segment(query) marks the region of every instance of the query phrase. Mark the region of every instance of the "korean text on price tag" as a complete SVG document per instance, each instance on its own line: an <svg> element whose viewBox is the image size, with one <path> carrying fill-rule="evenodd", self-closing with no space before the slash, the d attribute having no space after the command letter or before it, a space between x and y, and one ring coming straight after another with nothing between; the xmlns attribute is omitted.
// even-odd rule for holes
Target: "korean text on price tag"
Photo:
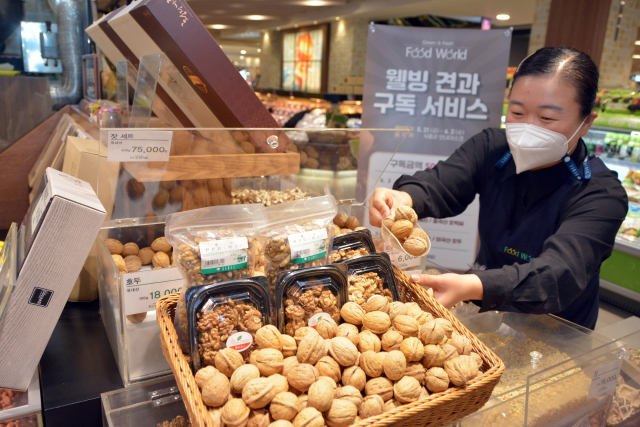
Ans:
<svg viewBox="0 0 640 427"><path fill-rule="evenodd" d="M163 296L182 291L183 279L176 267L171 269L143 270L132 273L123 274L122 279L123 295L125 315L130 315L155 310L156 303Z"/></svg>
<svg viewBox="0 0 640 427"><path fill-rule="evenodd" d="M598 397L609 393L613 394L615 391L617 383L617 379L622 365L622 360L617 360L606 365L596 369L589 389L588 399Z"/></svg>
<svg viewBox="0 0 640 427"><path fill-rule="evenodd" d="M404 271L409 271L420 270L421 258L412 256L407 254L400 250L393 248L390 244L385 243L385 252L388 254L393 265Z"/></svg>
<svg viewBox="0 0 640 427"><path fill-rule="evenodd" d="M291 263L302 263L318 259L323 257L326 255L327 251L326 245L328 236L326 228L321 228L321 229L300 233L288 235L288 238L291 251Z"/></svg>
<svg viewBox="0 0 640 427"><path fill-rule="evenodd" d="M201 254L202 264L201 268L203 274L211 274L234 270L241 269L247 266L248 240L245 236L238 238L207 241L199 244Z"/></svg>
<svg viewBox="0 0 640 427"><path fill-rule="evenodd" d="M173 131L154 131L132 130L128 130L108 131L108 162L135 162L168 161L169 157Z"/></svg>

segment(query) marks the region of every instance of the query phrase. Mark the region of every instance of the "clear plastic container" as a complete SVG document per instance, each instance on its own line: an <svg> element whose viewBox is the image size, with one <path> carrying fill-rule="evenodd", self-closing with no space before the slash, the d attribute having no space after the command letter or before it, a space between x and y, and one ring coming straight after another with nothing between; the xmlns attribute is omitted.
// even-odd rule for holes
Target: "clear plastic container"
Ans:
<svg viewBox="0 0 640 427"><path fill-rule="evenodd" d="M328 132L306 131L308 142L297 140L295 143L301 156L300 162L301 168L315 169L335 171L340 171L357 170L357 161L360 141L358 132L346 132L339 130L329 130Z"/></svg>
<svg viewBox="0 0 640 427"><path fill-rule="evenodd" d="M17 278L18 246L18 224L12 223L0 252L0 318L1 320L5 308L14 286Z"/></svg>
<svg viewBox="0 0 640 427"><path fill-rule="evenodd" d="M346 266L333 265L286 272L279 275L276 287L275 303L278 327L281 332L293 336L298 329L306 326L315 327L319 319L325 315L329 316L338 324L340 319L340 310L343 304L347 302L347 285Z"/></svg>
<svg viewBox="0 0 640 427"><path fill-rule="evenodd" d="M193 368L194 373L205 366L214 365L214 359L219 350L230 347L240 352L246 360L257 347L255 340L255 333L261 326L272 323L268 291L268 283L264 277L256 277L222 282L215 284L193 287L186 291L187 307L187 321L189 328L189 338Z"/></svg>
<svg viewBox="0 0 640 427"><path fill-rule="evenodd" d="M401 301L392 265L387 255L382 253L341 261L337 264L345 264L348 268L348 301L357 303L362 306L374 295L380 295L384 296L390 301Z"/></svg>
<svg viewBox="0 0 640 427"><path fill-rule="evenodd" d="M0 427L28 426L42 426L41 403L39 375L37 369L33 375L32 379L27 390L22 392L0 389ZM11 424L12 421L20 420L20 424Z"/></svg>
<svg viewBox="0 0 640 427"><path fill-rule="evenodd" d="M330 262L333 263L345 260L376 253L375 245L370 231L365 229L342 234L334 237L332 252L330 255Z"/></svg>

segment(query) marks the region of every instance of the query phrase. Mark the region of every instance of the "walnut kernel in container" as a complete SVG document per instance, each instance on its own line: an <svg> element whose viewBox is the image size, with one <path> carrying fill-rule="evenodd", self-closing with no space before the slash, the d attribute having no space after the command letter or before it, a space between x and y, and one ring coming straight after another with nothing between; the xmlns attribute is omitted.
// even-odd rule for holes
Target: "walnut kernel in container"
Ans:
<svg viewBox="0 0 640 427"><path fill-rule="evenodd" d="M355 249L342 249L332 252L330 256L330 263L334 263L343 260L356 258L357 257L369 255L369 251L366 248L363 247Z"/></svg>
<svg viewBox="0 0 640 427"><path fill-rule="evenodd" d="M348 287L349 301L358 303L361 306L368 301L368 299L375 295L380 295L386 297L390 303L394 300L389 289L383 287L384 281L376 272L369 272L369 273L349 275L348 280Z"/></svg>
<svg viewBox="0 0 640 427"><path fill-rule="evenodd" d="M294 336L296 331L302 327L307 326L310 318L316 314L323 313L329 314L336 323L340 321L340 311L337 306L337 298L331 290L323 286L320 280L310 290L307 285L306 290L296 286L287 289L287 298L284 303L285 319L285 332L287 335Z"/></svg>

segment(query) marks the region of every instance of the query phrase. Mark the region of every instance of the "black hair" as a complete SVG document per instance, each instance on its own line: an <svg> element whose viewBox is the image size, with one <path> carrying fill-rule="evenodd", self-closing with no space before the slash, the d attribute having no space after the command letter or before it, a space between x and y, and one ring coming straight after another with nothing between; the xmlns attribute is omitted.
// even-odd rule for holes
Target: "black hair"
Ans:
<svg viewBox="0 0 640 427"><path fill-rule="evenodd" d="M553 76L558 74L576 89L576 101L580 106L581 119L587 117L593 109L598 89L599 72L597 66L589 56L583 52L573 48L565 47L544 47L524 59L515 72L513 79L513 85L519 77L530 76Z"/></svg>

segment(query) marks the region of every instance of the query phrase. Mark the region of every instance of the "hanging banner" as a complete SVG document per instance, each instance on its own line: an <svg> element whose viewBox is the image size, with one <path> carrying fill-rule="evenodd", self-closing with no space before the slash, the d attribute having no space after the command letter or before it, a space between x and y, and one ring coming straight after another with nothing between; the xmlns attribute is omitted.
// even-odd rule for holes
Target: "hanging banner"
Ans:
<svg viewBox="0 0 640 427"><path fill-rule="evenodd" d="M411 174L434 166L438 161L446 159L466 140L486 128L500 126L505 94L507 70L511 39L511 30L482 30L403 27L371 24L368 34L362 121L362 128L405 128L411 130L398 152L388 164L389 154L396 148L390 146L388 153L370 150L361 144L359 158L357 199L365 198L376 187L390 188L402 174ZM447 268L464 270L474 263L478 235L477 228L479 206L477 198L463 214L452 218L442 219L424 218L420 225L430 232L432 245L428 259ZM374 179L382 173L380 180Z"/></svg>

